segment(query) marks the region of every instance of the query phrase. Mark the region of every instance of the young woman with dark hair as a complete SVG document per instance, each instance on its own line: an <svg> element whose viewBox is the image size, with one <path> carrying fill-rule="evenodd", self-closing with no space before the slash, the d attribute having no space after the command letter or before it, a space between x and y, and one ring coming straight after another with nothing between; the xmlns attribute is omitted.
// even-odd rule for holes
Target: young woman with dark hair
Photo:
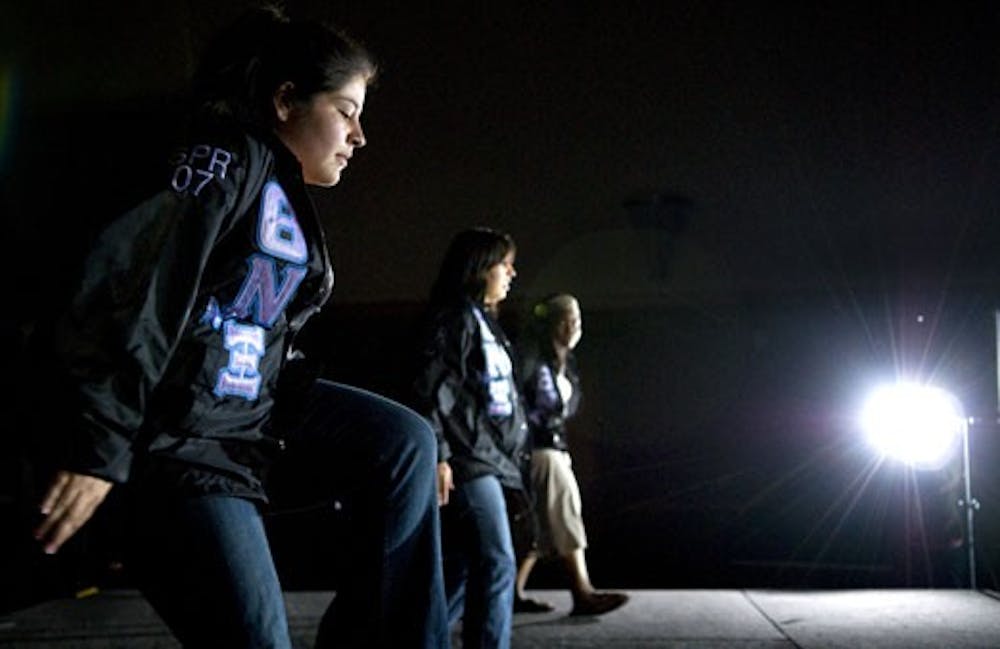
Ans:
<svg viewBox="0 0 1000 649"><path fill-rule="evenodd" d="M431 293L431 313L420 355L420 371L415 385L420 410L431 421L438 438L438 500L442 508L444 571L450 623L461 619L463 644L466 649L510 646L515 562L504 491L522 491L520 458L526 434L526 424L514 374L510 344L496 320L498 306L506 297L516 273L514 268L515 246L508 234L478 227L458 233L450 243Z"/></svg>
<svg viewBox="0 0 1000 649"><path fill-rule="evenodd" d="M195 79L196 107L188 141L173 155L159 191L110 224L96 242L68 313L54 340L78 418L59 447L67 450L41 505L42 520L34 532L46 552L55 553L90 517L113 488L126 502L129 544L126 565L147 597L185 647L291 647L284 603L261 513L272 492L310 504L346 494L353 502L350 570L338 580L337 596L320 625L317 646L446 647L448 640L440 562L439 529L433 474L437 454L432 431L418 414L374 394L324 381L296 381L294 335L332 293L333 272L321 226L305 186L336 186L352 157L367 142L360 121L376 66L362 46L322 24L290 20L275 9L253 11L212 44Z"/></svg>

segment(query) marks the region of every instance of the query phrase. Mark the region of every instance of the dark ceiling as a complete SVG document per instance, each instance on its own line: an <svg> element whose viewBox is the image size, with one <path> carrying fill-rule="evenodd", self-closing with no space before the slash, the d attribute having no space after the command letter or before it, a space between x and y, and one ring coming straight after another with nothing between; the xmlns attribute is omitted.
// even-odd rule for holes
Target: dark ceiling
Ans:
<svg viewBox="0 0 1000 649"><path fill-rule="evenodd" d="M291 2L291 14L333 19L367 42L383 62L384 73L365 110L369 146L357 156L340 187L316 195L338 260L338 298L348 303L422 299L450 234L467 225L488 224L510 231L519 242L522 294L561 289L579 292L592 305L690 300L728 301L749 293L830 290L847 294L877 286L937 291L956 285L987 286L996 281L997 211L1000 170L996 118L1000 111L998 10L990 3L874 3L858 10L842 3L804 3L799 7L753 6L737 2L614 2L585 9L565 3L501 3ZM6 160L45 159L34 144L56 146L44 168L63 155L49 136L55 124L92 148L99 140L126 152L160 143L144 110L165 121L206 39L248 3L230 1L206 3L23 3L7 15L8 68L18 82ZM85 162L93 156L77 150L68 157Z"/></svg>

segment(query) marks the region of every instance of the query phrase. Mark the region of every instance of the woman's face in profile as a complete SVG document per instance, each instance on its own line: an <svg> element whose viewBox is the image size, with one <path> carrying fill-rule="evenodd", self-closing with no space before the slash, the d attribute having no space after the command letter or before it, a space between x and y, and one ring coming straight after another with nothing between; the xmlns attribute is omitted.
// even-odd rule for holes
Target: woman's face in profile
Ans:
<svg viewBox="0 0 1000 649"><path fill-rule="evenodd" d="M575 300L570 303L569 307L556 326L553 337L556 343L569 349L573 349L579 342L582 336L582 318L578 303Z"/></svg>
<svg viewBox="0 0 1000 649"><path fill-rule="evenodd" d="M484 304L493 307L505 298L509 291L512 280L517 275L514 265L515 254L512 250L499 262L487 269L485 276L485 286L483 300Z"/></svg>
<svg viewBox="0 0 1000 649"><path fill-rule="evenodd" d="M359 74L338 90L318 93L305 102L283 100L276 95L275 104L278 121L275 130L276 134L298 159L302 167L304 181L308 184L327 187L337 184L355 149L365 145L366 140L360 124L360 117L364 106L367 84L365 77Z"/></svg>

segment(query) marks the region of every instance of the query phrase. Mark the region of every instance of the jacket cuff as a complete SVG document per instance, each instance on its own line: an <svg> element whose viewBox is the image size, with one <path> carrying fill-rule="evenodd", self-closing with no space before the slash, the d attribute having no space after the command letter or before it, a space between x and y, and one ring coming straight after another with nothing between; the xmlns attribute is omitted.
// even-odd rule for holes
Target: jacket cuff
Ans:
<svg viewBox="0 0 1000 649"><path fill-rule="evenodd" d="M125 437L98 426L93 422L85 422L86 429L75 436L67 468L75 472L101 478L116 483L123 483L128 481L134 456L131 446L131 441Z"/></svg>
<svg viewBox="0 0 1000 649"><path fill-rule="evenodd" d="M450 447L446 441L439 439L438 443L438 447L437 462L439 463L448 461L451 457Z"/></svg>

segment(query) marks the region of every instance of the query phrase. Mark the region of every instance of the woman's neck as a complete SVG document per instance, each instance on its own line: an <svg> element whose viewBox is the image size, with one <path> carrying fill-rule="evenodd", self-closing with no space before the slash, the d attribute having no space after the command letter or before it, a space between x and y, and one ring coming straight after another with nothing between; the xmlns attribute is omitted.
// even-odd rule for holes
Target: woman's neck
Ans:
<svg viewBox="0 0 1000 649"><path fill-rule="evenodd" d="M558 373L562 373L565 369L569 352L569 348L554 341L553 342L554 357L556 362L556 369Z"/></svg>
<svg viewBox="0 0 1000 649"><path fill-rule="evenodd" d="M498 309L498 302L494 301L488 302L484 300L480 304L483 311L493 316L496 316Z"/></svg>

